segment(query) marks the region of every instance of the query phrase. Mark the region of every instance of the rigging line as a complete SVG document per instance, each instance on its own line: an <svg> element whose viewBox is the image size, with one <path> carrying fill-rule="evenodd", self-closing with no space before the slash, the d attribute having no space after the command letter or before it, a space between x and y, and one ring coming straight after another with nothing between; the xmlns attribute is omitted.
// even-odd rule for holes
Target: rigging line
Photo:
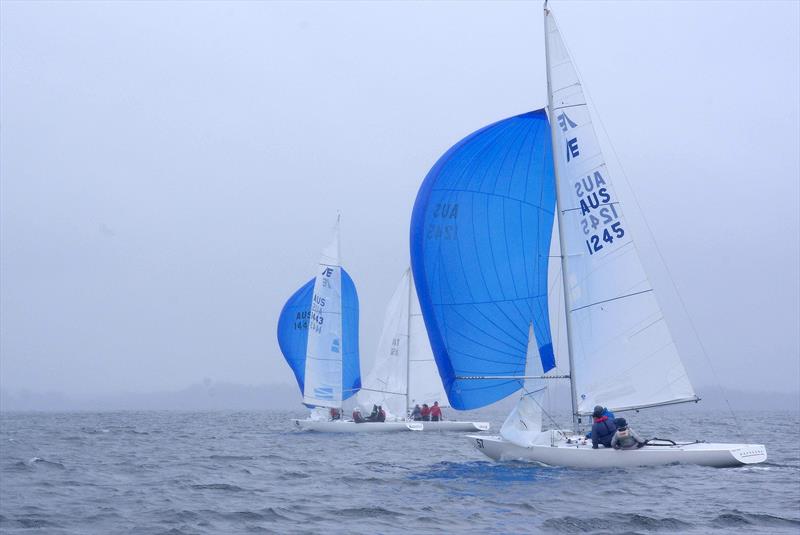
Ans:
<svg viewBox="0 0 800 535"><path fill-rule="evenodd" d="M535 294L522 297L484 301L453 302L448 303L436 302L432 304L435 306L465 306L489 304L502 303L521 301L526 301L530 299L541 298L547 297L547 294Z"/></svg>
<svg viewBox="0 0 800 535"><path fill-rule="evenodd" d="M717 383L717 387L722 394L728 409L733 419L737 424L736 428L738 436L746 438L749 442L749 437L744 436L739 420L731 405L725 390L701 339L680 292L658 244L636 194L628 178L620 159L617 154L616 149L608 133L597 107L588 92L584 90L585 100L592 105L598 123L605 136L613 156L628 187L633 201L641 216L642 221L668 277L699 346L702 354L708 364ZM583 78L574 61L572 63L579 81ZM574 57L562 36L563 44L570 58ZM634 243L634 248L639 250Z"/></svg>
<svg viewBox="0 0 800 535"><path fill-rule="evenodd" d="M651 289L641 291L604 300L589 304L570 310L570 313L574 312L590 307L605 303L622 299L654 291Z"/></svg>
<svg viewBox="0 0 800 535"><path fill-rule="evenodd" d="M566 434L561 430L561 426L547 410L533 397L530 398L538 405L542 412L550 421L555 427L554 431L561 435L564 439L568 439L567 438ZM535 390L529 391L525 385L525 381L522 381L522 387L523 392L525 392L524 396L530 395L540 390Z"/></svg>

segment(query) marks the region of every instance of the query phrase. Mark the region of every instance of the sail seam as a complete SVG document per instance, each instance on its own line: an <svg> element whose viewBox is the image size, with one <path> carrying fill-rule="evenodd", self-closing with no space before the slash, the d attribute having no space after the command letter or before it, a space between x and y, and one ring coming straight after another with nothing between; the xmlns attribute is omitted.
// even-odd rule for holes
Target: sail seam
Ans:
<svg viewBox="0 0 800 535"><path fill-rule="evenodd" d="M541 206L526 200L507 196L496 193L481 191L477 191L469 189L447 188L436 188L432 191L447 192L469 193L479 195L493 196L516 202L535 208L548 214L554 215L554 211L548 210Z"/></svg>

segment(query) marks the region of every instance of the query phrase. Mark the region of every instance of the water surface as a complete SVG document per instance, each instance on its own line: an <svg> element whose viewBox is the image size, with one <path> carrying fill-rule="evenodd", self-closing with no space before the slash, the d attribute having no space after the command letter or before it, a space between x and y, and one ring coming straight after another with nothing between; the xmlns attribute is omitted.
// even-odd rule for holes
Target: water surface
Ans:
<svg viewBox="0 0 800 535"><path fill-rule="evenodd" d="M0 533L272 533L344 532L351 533L519 532L590 533L711 532L800 533L800 449L794 437L800 424L797 412L762 412L737 415L738 424L752 439L767 443L769 462L758 466L728 469L681 466L604 470L573 470L488 461L459 434L417 433L338 435L294 431L288 420L298 413L266 412L192 412L4 413L0 417ZM730 416L694 410L662 411L634 414L627 419L645 436L736 441ZM496 427L504 416L503 412L484 412Z"/></svg>

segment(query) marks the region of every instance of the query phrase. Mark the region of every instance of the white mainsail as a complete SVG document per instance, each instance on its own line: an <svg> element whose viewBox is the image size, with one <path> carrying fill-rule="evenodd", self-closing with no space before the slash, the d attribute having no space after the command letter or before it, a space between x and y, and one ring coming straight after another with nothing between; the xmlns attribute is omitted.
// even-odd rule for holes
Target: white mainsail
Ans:
<svg viewBox="0 0 800 535"><path fill-rule="evenodd" d="M609 174L591 119L584 94L574 66L565 47L552 14L546 9L545 20L549 97L562 251L571 342L572 370L578 413L590 413L596 404L616 410L646 407L692 400L696 397L642 265Z"/></svg>
<svg viewBox="0 0 800 535"><path fill-rule="evenodd" d="M337 219L332 241L323 251L316 276L309 325L305 370L304 403L308 405L341 408L343 396L342 387L343 376L342 357L343 353L342 336L341 271L339 244L339 223Z"/></svg>
<svg viewBox="0 0 800 535"><path fill-rule="evenodd" d="M368 376L364 378L363 386L358 395L359 404L368 410L373 404L382 406L390 418L407 418L407 410L415 404L441 402L447 400L428 339L410 269L404 273L388 305L374 365Z"/></svg>
<svg viewBox="0 0 800 535"><path fill-rule="evenodd" d="M367 409L375 405L381 405L387 413L387 418L406 418L407 367L409 348L408 323L409 299L409 279L407 271L390 300L386 313L373 368L363 380L362 388L358 394L358 404Z"/></svg>

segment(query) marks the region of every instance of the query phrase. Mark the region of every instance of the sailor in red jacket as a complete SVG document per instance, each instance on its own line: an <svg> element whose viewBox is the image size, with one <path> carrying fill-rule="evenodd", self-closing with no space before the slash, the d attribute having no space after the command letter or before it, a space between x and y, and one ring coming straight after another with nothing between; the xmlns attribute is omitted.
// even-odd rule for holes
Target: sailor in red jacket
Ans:
<svg viewBox="0 0 800 535"><path fill-rule="evenodd" d="M437 400L430 409L430 421L442 421L442 413L441 409L438 404Z"/></svg>
<svg viewBox="0 0 800 535"><path fill-rule="evenodd" d="M429 406L427 404L423 404L422 406L421 413L421 417L422 421L430 421L430 414L431 410Z"/></svg>

